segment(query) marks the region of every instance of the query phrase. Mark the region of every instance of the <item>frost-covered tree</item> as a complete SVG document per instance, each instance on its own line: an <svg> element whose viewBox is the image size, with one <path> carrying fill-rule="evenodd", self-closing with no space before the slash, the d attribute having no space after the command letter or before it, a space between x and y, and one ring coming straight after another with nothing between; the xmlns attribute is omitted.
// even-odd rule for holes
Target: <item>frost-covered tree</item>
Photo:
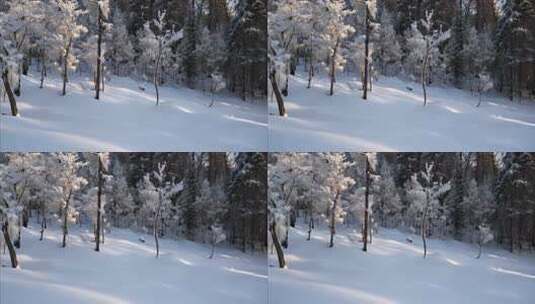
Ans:
<svg viewBox="0 0 535 304"><path fill-rule="evenodd" d="M336 80L336 73L338 70L342 70L346 62L340 50L343 46L344 39L354 32L354 28L346 22L346 16L350 13L346 8L346 1L338 0L323 2L324 7L319 10L320 15L318 16L320 24L319 26L323 40L328 49L329 66L328 70L330 78L330 88L329 95L334 95L334 84Z"/></svg>
<svg viewBox="0 0 535 304"><path fill-rule="evenodd" d="M62 247L66 247L67 243L68 227L69 222L73 222L79 212L72 204L75 194L83 187L87 184L87 179L79 174L79 169L86 165L84 162L80 161L79 157L74 153L58 153L54 155L55 161L49 164L54 166L49 168L53 173L54 185L58 195L61 200L61 211L63 236L62 241Z"/></svg>
<svg viewBox="0 0 535 304"><path fill-rule="evenodd" d="M336 233L336 223L341 220L345 213L340 204L342 193L355 183L354 179L348 175L346 169L353 164L346 160L344 154L340 153L321 153L313 164L314 167L319 171L323 181L322 183L329 189L329 199L330 203L329 210L329 222L330 236L329 247L334 247L334 236Z"/></svg>
<svg viewBox="0 0 535 304"><path fill-rule="evenodd" d="M177 193L183 190L182 183L176 183L173 181L170 182L166 180L166 163L158 163L158 169L152 172L152 174L146 174L143 178L141 186L140 194L143 200L143 206L152 213L153 234L155 239L156 253L156 257L159 257L159 244L158 242L159 226L161 219L166 217L168 212L170 211L172 199Z"/></svg>
<svg viewBox="0 0 535 304"><path fill-rule="evenodd" d="M29 60L27 55L32 47L32 44L35 36L40 34L42 30L40 24L43 18L40 1L32 0L13 0L8 2L8 9L3 20L7 20L8 26L6 35L12 40L13 44L12 44L22 56L21 60L18 61L17 69L12 70L12 74L14 79L14 95L21 96L21 74L26 74ZM0 23L0 27L5 26Z"/></svg>
<svg viewBox="0 0 535 304"><path fill-rule="evenodd" d="M475 179L471 179L468 183L465 197L463 199L462 206L463 206L465 222L464 224L466 237L470 238L471 242L477 243L479 248L478 258L480 257L482 245L492 240L493 236L489 226L491 220L496 211L496 208L494 196L486 184L478 185Z"/></svg>
<svg viewBox="0 0 535 304"><path fill-rule="evenodd" d="M0 165L0 222L4 239L4 243L8 248L12 266L14 268L18 267L18 262L15 248L21 248L21 234L22 226L27 226L30 201L34 198L34 190L39 187L38 173L41 169L38 162L38 155L31 153L25 154L13 153L7 155L8 161L7 165Z"/></svg>
<svg viewBox="0 0 535 304"><path fill-rule="evenodd" d="M378 37L374 44L376 49L375 54L380 64L383 75L391 75L391 71L389 71L389 67L398 66L401 61L402 55L402 50L398 40L399 40L394 28L392 17L388 11L383 11L379 22Z"/></svg>
<svg viewBox="0 0 535 304"><path fill-rule="evenodd" d="M28 227L30 209L30 205L32 201L39 197L42 186L43 188L41 176L43 169L39 155L35 153L12 153L7 154L8 162L0 177L3 181L5 188L1 190L6 193L13 201L15 205L11 204L12 210L19 210L16 225L11 227L15 233L12 234L15 247L21 248L21 231L23 226Z"/></svg>
<svg viewBox="0 0 535 304"><path fill-rule="evenodd" d="M427 248L426 239L428 232L429 226L433 224L440 216L441 210L439 199L442 195L450 189L450 184L439 180L438 182L433 170L434 165L430 163L425 163L425 170L416 174L411 177L408 194L411 200L410 210L409 212L419 223L420 232L423 244L424 254L424 259L427 254Z"/></svg>
<svg viewBox="0 0 535 304"><path fill-rule="evenodd" d="M135 56L134 47L132 43L131 38L128 32L125 19L122 13L118 9L113 12L111 22L113 26L111 30L111 36L106 43L108 50L106 54L110 59L115 74L123 76L126 75L129 70L133 68L133 61Z"/></svg>
<svg viewBox="0 0 535 304"><path fill-rule="evenodd" d="M159 94L158 85L160 81L160 72L162 63L171 55L171 45L182 38L183 34L182 30L177 32L176 31L167 29L166 15L166 11L160 11L155 19L150 22L145 23L139 38L143 56L146 62L153 67L153 82L156 94L156 105L159 105Z"/></svg>
<svg viewBox="0 0 535 304"><path fill-rule="evenodd" d="M44 81L48 73L49 67L55 65L57 58L59 58L62 50L61 45L61 37L57 32L57 28L59 24L57 17L57 13L59 9L56 1L42 1L41 4L42 19L40 23L40 31L34 34L35 45L38 55L40 63L40 88L44 88Z"/></svg>
<svg viewBox="0 0 535 304"><path fill-rule="evenodd" d="M225 196L222 188L215 185L211 186L208 180L204 180L200 186L199 195L195 202L196 213L199 215L197 224L201 231L203 240L209 240L209 242L215 246L214 242L214 237L218 232L213 229L221 226L221 220L227 211L227 207L225 203ZM223 233L222 230L219 234ZM220 237L219 235L216 239Z"/></svg>
<svg viewBox="0 0 535 304"><path fill-rule="evenodd" d="M426 88L430 78L431 68L438 65L440 62L440 52L439 45L449 38L450 34L450 31L435 30L432 20L433 16L433 11L426 11L425 18L419 21L419 23L413 23L407 38L407 43L408 47L411 51L411 57L414 65L419 65L420 83L421 81L424 98L424 107L427 103L427 93Z"/></svg>
<svg viewBox="0 0 535 304"><path fill-rule="evenodd" d="M7 14L0 12L0 72L2 75L2 81L4 85L4 91L7 95L10 103L11 113L14 117L18 115L18 110L15 96L10 80L10 74L13 74L17 72L22 56L19 52L14 41L9 38L11 33L15 32L20 25L14 18Z"/></svg>
<svg viewBox="0 0 535 304"><path fill-rule="evenodd" d="M211 225L210 228L211 236L210 243L212 246L211 253L209 257L211 260L214 256L215 250L216 245L226 239L226 235L221 225Z"/></svg>
<svg viewBox="0 0 535 304"><path fill-rule="evenodd" d="M206 82L209 89L214 76L212 75L221 73L221 68L224 63L226 53L224 40L221 34L217 32L213 33L206 27L200 31L198 44L196 44L195 55L198 66L198 77ZM225 81L222 77L218 81Z"/></svg>
<svg viewBox="0 0 535 304"><path fill-rule="evenodd" d="M111 177L108 183L109 187L107 187L108 209L107 213L108 213L114 226L121 227L125 227L130 221L133 214L133 210L135 206L131 191L125 176L125 171L120 162L117 161L112 163L112 168L110 173Z"/></svg>
<svg viewBox="0 0 535 304"><path fill-rule="evenodd" d="M280 116L286 116L286 110L284 105L283 96L288 96L288 80L291 61L292 57L292 53L296 51L298 46L298 38L303 34L308 23L309 19L302 14L305 2L301 1L289 1L283 0L275 2L277 7L276 12L268 12L268 25L269 36L268 45L269 69L269 80L271 84L271 91L275 96L277 103ZM317 5L314 3L306 3L311 6Z"/></svg>
<svg viewBox="0 0 535 304"><path fill-rule="evenodd" d="M79 38L81 34L87 32L87 28L83 25L79 23L78 18L80 15L84 13L78 6L78 1L72 0L57 0L58 10L53 18L55 18L58 22L56 29L61 41L61 61L63 81L62 96L66 95L66 87L68 80L68 73L70 69L74 69L78 61L73 52L73 47L75 40Z"/></svg>
<svg viewBox="0 0 535 304"><path fill-rule="evenodd" d="M476 257L478 260L481 256L482 252L482 246L487 243L493 240L494 236L489 226L484 224L483 224L479 226L478 225L477 236L478 250L478 254Z"/></svg>
<svg viewBox="0 0 535 304"><path fill-rule="evenodd" d="M280 198L280 193L276 192L269 191L268 205L269 215L268 221L269 225L269 233L271 237L271 243L275 248L277 255L279 266L279 268L286 268L286 262L280 239L280 234L286 234L288 228L287 223L287 219L289 210L289 206ZM270 178L269 184L271 187L272 183Z"/></svg>
<svg viewBox="0 0 535 304"><path fill-rule="evenodd" d="M96 65L95 90L96 94L94 98L98 100L100 96L101 83L102 71L102 64L104 51L103 50L103 42L105 33L111 26L108 21L110 10L109 0L91 0L88 4L89 12L92 16L96 16L96 22L97 26L96 35Z"/></svg>
<svg viewBox="0 0 535 304"><path fill-rule="evenodd" d="M303 15L306 5L313 6L317 3L308 3L308 1L291 1L283 0L276 3L276 12L268 12L268 28L270 35L269 46L272 50L270 56L274 55L270 64L276 69L277 77L277 81L281 83L283 96L288 96L288 82L292 61L293 53L296 52L299 46L298 40L304 33L307 22L312 16ZM279 88L279 83L276 84Z"/></svg>
<svg viewBox="0 0 535 304"><path fill-rule="evenodd" d="M390 164L382 162L378 166L379 168L374 190L376 202L374 212L376 214L381 226L386 227L395 227L400 223L401 219L402 202L400 198L399 191L395 183L393 171Z"/></svg>
<svg viewBox="0 0 535 304"><path fill-rule="evenodd" d="M11 236L17 233L16 229L20 210L21 209L17 201L13 197L12 193L7 191L0 191L0 223L5 245L9 248L8 249L12 268L18 268L18 260L16 252ZM0 189L6 189L10 186L6 179L8 167L4 165L0 165Z"/></svg>
<svg viewBox="0 0 535 304"><path fill-rule="evenodd" d="M95 251L100 251L100 244L104 237L104 221L105 207L107 200L105 194L105 181L109 179L108 171L109 163L109 153L90 153L87 157L89 161L89 170L97 186L92 187L87 194L85 208L89 213L93 221L95 236L95 245L96 243Z"/></svg>
<svg viewBox="0 0 535 304"><path fill-rule="evenodd" d="M372 52L371 45L371 40L372 32L374 29L374 22L376 14L376 4L377 4L375 0L357 0L355 4L363 13L362 17L363 21L362 23L364 28L364 45L363 52L364 50L363 59L364 63L363 68L363 76L362 80L363 90L363 94L362 99L367 100L368 84L370 81L370 69Z"/></svg>
<svg viewBox="0 0 535 304"><path fill-rule="evenodd" d="M475 90L479 95L479 101L476 107L481 106L482 97L483 93L491 89L493 85L490 75L492 71L491 67L496 57L495 47L492 36L488 30L479 33L475 28L469 28L467 35L467 43L464 45L463 54L466 70L464 73L468 78L471 90Z"/></svg>

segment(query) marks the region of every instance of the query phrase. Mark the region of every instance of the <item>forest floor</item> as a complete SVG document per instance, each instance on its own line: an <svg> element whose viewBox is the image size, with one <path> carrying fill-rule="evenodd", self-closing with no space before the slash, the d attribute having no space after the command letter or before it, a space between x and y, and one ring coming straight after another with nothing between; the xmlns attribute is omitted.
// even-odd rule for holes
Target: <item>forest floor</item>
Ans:
<svg viewBox="0 0 535 304"><path fill-rule="evenodd" d="M267 151L267 108L264 101L244 102L237 97L225 95L215 96L215 104L210 108L211 94L180 87L160 87L160 105L156 106L154 87L148 83L140 83L128 78L114 77L105 84L105 89L99 101L94 99L93 84L89 79L73 75L67 89L67 96L60 96L62 81L57 77L50 77L46 80L44 89L39 89L39 76L23 76L22 85L22 96L18 99L19 117L10 117L9 102L0 102L0 151L39 151L43 152L56 151L188 151Z"/></svg>
<svg viewBox="0 0 535 304"><path fill-rule="evenodd" d="M160 258L155 258L154 237L115 228L106 236L100 252L95 252L92 234L86 229L72 225L66 248L60 248L61 236L61 229L50 229L46 231L44 240L39 242L39 229L35 226L23 230L22 241L22 248L19 252L20 269L9 268L9 258L7 254L1 254L0 282L0 303L40 303L44 304L81 303L121 304L130 303L186 303L190 304L213 303L246 304L267 303L267 274L265 254L246 254L234 249L216 248L216 253L213 259L209 259L210 246L191 242L160 239ZM140 242L140 238L144 239L145 243Z"/></svg>
<svg viewBox="0 0 535 304"><path fill-rule="evenodd" d="M499 248L484 248L480 259L475 259L478 250L474 245L451 240L428 239L428 256L424 260L421 242L418 236L387 229L380 230L373 238L366 254L361 249L360 234L340 227L335 239L334 248L328 248L329 234L327 229L312 231L312 240L306 241L307 229L299 225L289 231L289 247L286 251L287 269L277 269L276 255L270 254L269 288L271 304L296 303L320 304L329 303L345 304L364 303L408 303L412 304L423 303L517 303L532 303L535 298L535 254L512 254ZM407 238L413 239L413 243L408 243Z"/></svg>
<svg viewBox="0 0 535 304"><path fill-rule="evenodd" d="M307 78L300 67L298 73L289 80L289 95L285 100L288 116L284 117L277 116L277 107L275 102L269 102L269 141L270 151L347 151L351 150L380 151L446 151L522 151L535 150L535 102L521 104L490 93L484 97L480 107L476 107L479 97L470 92L449 87L433 86L428 89L428 104L424 108L422 89L418 83L408 82L395 78L382 77L375 83L367 101L362 99L361 82L353 77L340 74L337 79L334 96L328 96L330 82L327 76L317 76L312 80L312 89L307 89Z"/></svg>

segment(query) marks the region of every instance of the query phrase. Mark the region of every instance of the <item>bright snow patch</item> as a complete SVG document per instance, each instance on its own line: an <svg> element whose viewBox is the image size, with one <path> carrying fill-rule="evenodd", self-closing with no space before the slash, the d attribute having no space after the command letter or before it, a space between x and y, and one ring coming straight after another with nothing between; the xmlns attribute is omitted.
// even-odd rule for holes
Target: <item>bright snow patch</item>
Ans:
<svg viewBox="0 0 535 304"><path fill-rule="evenodd" d="M99 101L95 100L91 82L86 79L72 78L67 90L67 96L60 96L62 82L56 78L46 80L44 89L39 89L39 81L37 77L23 76L22 95L18 100L20 117L11 117L8 102L0 104L0 150L13 152L20 151L148 151L156 152L161 151L267 151L267 108L264 102L242 102L239 98L230 96L215 96L216 101L213 107L209 107L211 100L210 94L181 87L160 87L160 105L156 106L153 86L148 83L139 83L127 78L114 77L107 83Z"/></svg>
<svg viewBox="0 0 535 304"><path fill-rule="evenodd" d="M105 242L101 247L101 252L95 252L91 234L73 225L70 232L67 248L60 248L61 234L60 229L50 229L45 232L45 241L39 241L39 230L35 228L23 229L22 248L18 253L21 269L10 269L8 253L1 255L0 303L40 303L44 304L81 303L123 304L130 303L186 303L190 304L213 303L246 304L267 303L267 274L265 254L250 255L231 249L217 248L213 259L209 259L210 246L190 242L160 239L160 257L156 259L153 238L148 235L144 236L145 244L139 241L140 235L131 231L114 228L110 234L105 235Z"/></svg>
<svg viewBox="0 0 535 304"><path fill-rule="evenodd" d="M328 248L329 234L327 229L313 231L311 241L306 241L306 227L298 227L289 231L289 247L286 253L288 269L277 269L276 255L270 255L270 271L269 275L271 304L294 303L320 304L329 303L345 304L364 303L408 303L412 304L423 303L503 303L530 304L535 298L535 256L511 254L505 250L484 248L480 259L473 258L477 255L477 246L450 240L428 240L428 255L425 260L419 236L405 234L398 231L384 229L374 236L366 254L361 251L362 244L352 237L355 233L349 233L340 227L335 238L334 248ZM405 240L409 237L414 241L411 245Z"/></svg>
<svg viewBox="0 0 535 304"><path fill-rule="evenodd" d="M374 84L367 101L363 101L360 82L351 77L340 75L337 79L334 96L328 96L329 86L329 78L320 76L313 79L311 89L306 89L307 79L301 72L295 76L291 76L289 83L289 96L285 101L289 117L279 117L275 102L269 102L270 114L269 125L270 151L342 151L357 150L386 152L391 151L524 151L535 150L535 104L513 103L504 98L485 96L480 107L476 107L479 96L472 95L469 91L434 86L428 89L428 105L423 107L422 87L416 83L405 82L395 78L382 78Z"/></svg>

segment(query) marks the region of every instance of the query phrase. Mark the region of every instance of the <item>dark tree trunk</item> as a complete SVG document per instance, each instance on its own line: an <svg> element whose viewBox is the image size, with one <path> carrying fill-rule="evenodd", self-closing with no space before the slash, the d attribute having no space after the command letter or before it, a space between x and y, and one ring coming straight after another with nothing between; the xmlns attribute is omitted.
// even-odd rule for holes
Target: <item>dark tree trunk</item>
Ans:
<svg viewBox="0 0 535 304"><path fill-rule="evenodd" d="M21 68L21 64L19 64L18 67L17 80L18 80L15 87L14 92L16 96L20 97L21 95L21 75L22 73Z"/></svg>
<svg viewBox="0 0 535 304"><path fill-rule="evenodd" d="M12 116L17 116L18 114L18 110L16 102L15 96L11 88L10 81L9 83L8 71L6 68L2 74L2 80L4 84L5 91L8 97L10 105L11 111Z"/></svg>
<svg viewBox="0 0 535 304"><path fill-rule="evenodd" d="M311 234L312 230L314 227L314 223L313 216L311 215L309 220L307 241L309 241L311 238Z"/></svg>
<svg viewBox="0 0 535 304"><path fill-rule="evenodd" d="M312 62L309 63L308 78L308 82L307 87L308 89L311 88L311 83L314 72L314 70Z"/></svg>
<svg viewBox="0 0 535 304"><path fill-rule="evenodd" d="M159 201L155 216L154 222L153 224L154 232L153 230L155 240L156 252L156 258L160 257L159 256L159 251L158 232L158 225L159 221L161 204L162 200L162 195L163 194L159 193Z"/></svg>
<svg viewBox="0 0 535 304"><path fill-rule="evenodd" d="M44 236L44 232L47 226L46 221L46 217L43 213L43 215L41 223L40 240L41 241L42 241Z"/></svg>
<svg viewBox="0 0 535 304"><path fill-rule="evenodd" d="M336 214L336 209L338 201L339 196L339 192L337 192L334 200L333 205L331 209L330 220L330 241L329 246L331 249L334 245L334 236L336 232L336 226L335 228L336 222L335 224L336 219L335 212Z"/></svg>
<svg viewBox="0 0 535 304"><path fill-rule="evenodd" d="M365 28L365 43L364 74L364 78L362 82L363 84L363 99L365 100L367 99L368 83L369 72L368 69L369 61L368 63L369 51L369 45L370 19L368 5L366 2L366 7ZM366 251L365 246L362 250Z"/></svg>
<svg viewBox="0 0 535 304"><path fill-rule="evenodd" d="M476 259L479 259L481 257L482 251L482 243L480 239L478 242L478 256L477 254Z"/></svg>
<svg viewBox="0 0 535 304"><path fill-rule="evenodd" d="M427 102L427 94L426 90L427 78L427 74L429 55L429 50L430 46L429 45L429 41L426 40L426 51L422 69L422 72L421 79L424 98L424 106L426 106Z"/></svg>
<svg viewBox="0 0 535 304"><path fill-rule="evenodd" d="M98 180L97 201L97 209L96 230L95 240L96 244L95 251L100 251L100 246L101 226L101 210L102 182L103 182L102 175L102 163L99 155L98 157ZM98 88L97 91L98 92ZM97 94L98 97L98 93Z"/></svg>
<svg viewBox="0 0 535 304"><path fill-rule="evenodd" d="M12 268L17 268L18 266L18 262L15 249L11 241L9 233L9 229L7 221L2 225L2 230L4 237L5 244L7 245L11 262Z"/></svg>
<svg viewBox="0 0 535 304"><path fill-rule="evenodd" d="M335 79L336 73L336 67L335 60L337 53L339 44L339 40L338 37L335 46L333 50L333 54L332 55L330 65L331 63L330 72L331 79L330 84L330 90L329 94L331 97L334 93L334 84L336 81L336 77Z"/></svg>
<svg viewBox="0 0 535 304"><path fill-rule="evenodd" d="M70 203L70 199L72 192L72 190L70 191L65 203L66 204L64 209L63 212L63 232L62 247L65 248L66 246L66 240L68 232L68 211Z"/></svg>
<svg viewBox="0 0 535 304"><path fill-rule="evenodd" d="M42 89L44 86L44 80L47 74L46 67L46 63L45 61L44 50L43 53L41 61L41 71L40 88Z"/></svg>
<svg viewBox="0 0 535 304"><path fill-rule="evenodd" d="M281 93L282 93L283 96L287 97L289 93L289 84L288 65L285 70L285 83Z"/></svg>
<svg viewBox="0 0 535 304"><path fill-rule="evenodd" d="M63 81L62 96L65 96L66 94L66 85L68 81L68 57L70 53L72 41L72 38L69 38L69 41L67 47L65 51L65 54L63 58Z"/></svg>
<svg viewBox="0 0 535 304"><path fill-rule="evenodd" d="M286 111L283 98L279 89L278 86L276 79L275 71L273 68L270 73L270 77L273 91L275 95L277 102L280 117L281 116L286 116Z"/></svg>
<svg viewBox="0 0 535 304"><path fill-rule="evenodd" d="M367 156L366 158L366 181L365 196L365 200L364 221L364 230L362 235L363 239L363 246L362 250L366 252L367 251L368 235L368 222L369 214L368 216L369 200L370 176L370 166Z"/></svg>
<svg viewBox="0 0 535 304"><path fill-rule="evenodd" d="M423 245L424 250L424 254L423 257L426 258L427 253L426 234L427 220L427 216L429 201L429 195L426 191L426 204L424 208L422 221L421 224L421 234Z"/></svg>
<svg viewBox="0 0 535 304"><path fill-rule="evenodd" d="M277 236L276 231L275 223L273 222L270 227L272 238L273 244L276 250L279 264L280 269L281 268L285 268L286 264L282 247Z"/></svg>
<svg viewBox="0 0 535 304"><path fill-rule="evenodd" d="M22 68L22 74L26 76L28 75L29 68L31 61L31 54L29 51L28 53L24 55L23 59Z"/></svg>
<svg viewBox="0 0 535 304"><path fill-rule="evenodd" d="M161 41L159 41L159 47L158 54L156 62L155 70L154 75L154 83L156 95L156 104L158 107L159 103L159 91L158 87L159 75L159 67L160 63L161 55L162 48Z"/></svg>
<svg viewBox="0 0 535 304"><path fill-rule="evenodd" d="M97 60L96 75L95 88L96 94L95 99L99 100L100 94L101 69L101 49L103 29L102 20L102 14L100 6L100 4L98 4L98 10L97 25L98 29L97 48ZM98 251L98 240L97 242L97 246L96 251Z"/></svg>

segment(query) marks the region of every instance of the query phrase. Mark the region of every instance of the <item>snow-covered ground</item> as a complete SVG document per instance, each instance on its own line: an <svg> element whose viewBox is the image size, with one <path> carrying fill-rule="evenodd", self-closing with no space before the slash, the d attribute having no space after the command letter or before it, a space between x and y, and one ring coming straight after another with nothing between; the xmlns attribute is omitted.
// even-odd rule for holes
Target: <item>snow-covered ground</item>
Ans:
<svg viewBox="0 0 535 304"><path fill-rule="evenodd" d="M343 304L368 303L408 303L412 304L423 303L505 303L526 304L533 303L535 296L535 255L515 255L501 249L494 249L485 248L480 259L475 259L477 248L473 245L450 240L428 240L429 249L427 258L423 260L423 250L418 236L405 234L395 230L381 230L373 239L367 253L361 251L362 246L355 234L341 228L335 239L334 248L328 248L329 235L327 229L312 232L312 241L306 241L306 228L298 226L290 231L290 241L286 256L289 269L280 269L276 267L276 256L270 255L269 287L271 304L294 303L320 304L331 303ZM412 245L406 241L407 236L413 239Z"/></svg>
<svg viewBox="0 0 535 304"><path fill-rule="evenodd" d="M69 238L67 248L60 248L61 232L56 228L46 232L44 241L39 241L39 231L36 227L23 230L22 248L19 252L20 269L9 268L9 258L7 254L1 254L0 283L0 303L35 303L50 304L85 303L114 304L137 303L178 303L199 304L210 303L249 304L267 303L267 274L265 254L249 255L233 249L217 248L214 259L208 259L210 252L210 246L184 241L160 240L160 257L155 259L155 250L151 235L143 235L145 243L138 241L141 235L127 230L115 229L105 236L105 242L101 248L101 252L95 252L90 233L73 225Z"/></svg>
<svg viewBox="0 0 535 304"><path fill-rule="evenodd" d="M211 101L211 96L202 92L180 87L160 87L160 105L155 107L155 97L153 85L146 83L141 84L131 79L114 77L107 83L99 101L95 100L90 81L73 76L65 97L60 96L62 82L57 78L46 79L46 88L39 90L39 79L35 76L23 77L23 95L18 99L19 117L10 116L9 103L3 102L0 106L0 151L149 151L182 151L186 152L205 151L267 151L267 108L264 102L242 102L238 97L224 96L217 96L214 107L208 107ZM145 91L139 90L140 85L144 87Z"/></svg>
<svg viewBox="0 0 535 304"><path fill-rule="evenodd" d="M478 96L472 96L471 92L450 88L434 86L428 89L428 105L423 107L422 87L416 83L405 82L395 78L382 78L375 83L367 101L362 100L361 83L353 77L338 75L334 96L328 96L329 86L329 79L324 76L314 77L312 89L306 89L307 79L301 71L295 76L290 78L289 87L290 94L286 99L287 117L279 117L275 102L269 102L269 141L270 151L383 151L425 152L430 151L526 151L535 150L535 103L527 104L513 103L502 97L485 97L481 106L477 108ZM409 91L406 87L411 87L414 91Z"/></svg>

